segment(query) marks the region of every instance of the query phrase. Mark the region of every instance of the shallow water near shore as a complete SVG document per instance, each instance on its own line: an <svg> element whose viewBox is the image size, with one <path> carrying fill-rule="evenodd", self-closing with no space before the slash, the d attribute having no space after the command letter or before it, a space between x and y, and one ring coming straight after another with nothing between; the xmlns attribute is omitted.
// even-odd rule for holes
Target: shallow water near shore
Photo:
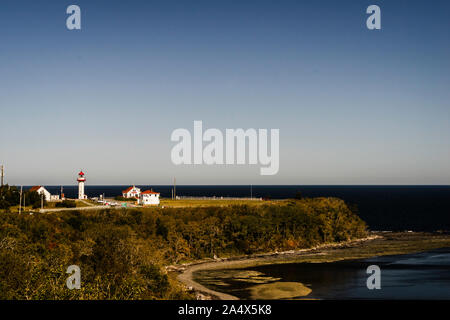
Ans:
<svg viewBox="0 0 450 320"><path fill-rule="evenodd" d="M264 265L242 269L205 270L194 273L194 279L201 284L216 291L227 293L242 299L420 299L450 299L450 247L426 252L411 254L375 257L361 260L352 260L327 263L295 263ZM366 285L367 279L370 275L365 272L370 265L378 265L381 270L381 289L369 290Z"/></svg>

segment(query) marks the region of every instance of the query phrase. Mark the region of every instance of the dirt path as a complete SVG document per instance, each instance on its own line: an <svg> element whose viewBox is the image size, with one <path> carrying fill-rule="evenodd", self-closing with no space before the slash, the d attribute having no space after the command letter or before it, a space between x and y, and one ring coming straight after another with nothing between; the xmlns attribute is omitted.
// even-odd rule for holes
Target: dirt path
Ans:
<svg viewBox="0 0 450 320"><path fill-rule="evenodd" d="M42 213L58 212L67 211L77 211L96 210L116 209L122 209L121 207L115 206L117 207L105 206L106 205L99 206L94 205L85 207L68 208L64 208L44 209L39 209L39 212Z"/></svg>
<svg viewBox="0 0 450 320"><path fill-rule="evenodd" d="M81 202L85 204L90 207L90 206L94 206L95 205L84 200L78 200Z"/></svg>

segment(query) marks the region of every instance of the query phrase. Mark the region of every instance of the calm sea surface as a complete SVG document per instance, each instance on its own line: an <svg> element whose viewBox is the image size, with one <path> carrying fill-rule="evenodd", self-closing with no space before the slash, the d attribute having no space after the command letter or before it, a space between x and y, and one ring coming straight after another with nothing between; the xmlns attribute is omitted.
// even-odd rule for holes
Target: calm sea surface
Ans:
<svg viewBox="0 0 450 320"><path fill-rule="evenodd" d="M450 248L446 248L417 254L386 256L360 260L313 264L301 263L262 266L238 270L215 271L213 282L207 280L212 276L206 270L194 274L196 281L212 289L231 294L243 299L251 298L251 287L256 284L239 280L239 274L258 274L258 279L277 279L282 282L300 282L308 287L313 291L306 298L321 299L418 299L422 300L431 299L450 299ZM365 270L371 265L378 265L381 270L381 289L369 290L366 285L368 275Z"/></svg>
<svg viewBox="0 0 450 320"><path fill-rule="evenodd" d="M305 197L337 197L345 200L348 204L357 205L360 217L367 222L371 230L406 230L421 231L450 230L450 186L291 186L245 186L196 186L182 185L177 187L177 195L186 196L216 196L249 197L251 193L255 197L268 197L275 199L292 198L299 191ZM104 193L108 197L120 195L122 190L129 186L94 186L86 185L87 196L94 197ZM170 197L172 186L155 186L138 186L144 189L151 188L161 193L161 197ZM67 197L77 197L77 186L64 186L64 192ZM48 190L54 194L59 194L60 186L47 186Z"/></svg>

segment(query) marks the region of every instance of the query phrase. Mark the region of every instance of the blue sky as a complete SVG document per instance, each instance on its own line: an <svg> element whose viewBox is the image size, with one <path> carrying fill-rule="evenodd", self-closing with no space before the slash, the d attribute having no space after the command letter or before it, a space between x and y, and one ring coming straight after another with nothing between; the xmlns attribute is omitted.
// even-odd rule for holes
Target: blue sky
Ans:
<svg viewBox="0 0 450 320"><path fill-rule="evenodd" d="M450 184L450 25L448 1L170 1L43 1L1 0L0 7L0 161L6 166L8 182L12 184L72 184L79 169L84 169L89 184L170 184L175 175L180 184ZM204 128L280 128L280 170L276 176L259 176L259 165L231 166L174 166L170 160L171 132L177 128L193 129L193 120L202 120ZM66 7L72 4L81 6L82 30L70 31L66 29ZM366 8L373 3L381 7L382 30L369 31L366 27Z"/></svg>

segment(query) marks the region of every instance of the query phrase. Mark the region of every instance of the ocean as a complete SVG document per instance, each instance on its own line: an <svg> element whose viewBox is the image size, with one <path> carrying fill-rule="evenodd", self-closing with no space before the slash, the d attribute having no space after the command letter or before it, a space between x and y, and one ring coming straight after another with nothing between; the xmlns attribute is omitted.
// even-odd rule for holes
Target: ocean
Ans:
<svg viewBox="0 0 450 320"><path fill-rule="evenodd" d="M342 199L348 204L357 207L361 218L366 221L370 229L375 231L435 231L439 230L450 231L450 186L313 186L291 185L256 185L252 186L236 185L217 186L205 185L179 185L177 189L177 196L208 196L241 197L262 197L274 199L293 198L297 192L301 192L303 197L336 197ZM110 197L121 195L121 191L129 186L91 186L87 185L84 190L89 197L97 197L101 194ZM164 185L155 185L151 186L137 186L143 189L152 189L161 193L161 197L171 197L172 186ZM77 197L77 186L63 186L66 197ZM59 194L61 186L45 186L53 194Z"/></svg>

